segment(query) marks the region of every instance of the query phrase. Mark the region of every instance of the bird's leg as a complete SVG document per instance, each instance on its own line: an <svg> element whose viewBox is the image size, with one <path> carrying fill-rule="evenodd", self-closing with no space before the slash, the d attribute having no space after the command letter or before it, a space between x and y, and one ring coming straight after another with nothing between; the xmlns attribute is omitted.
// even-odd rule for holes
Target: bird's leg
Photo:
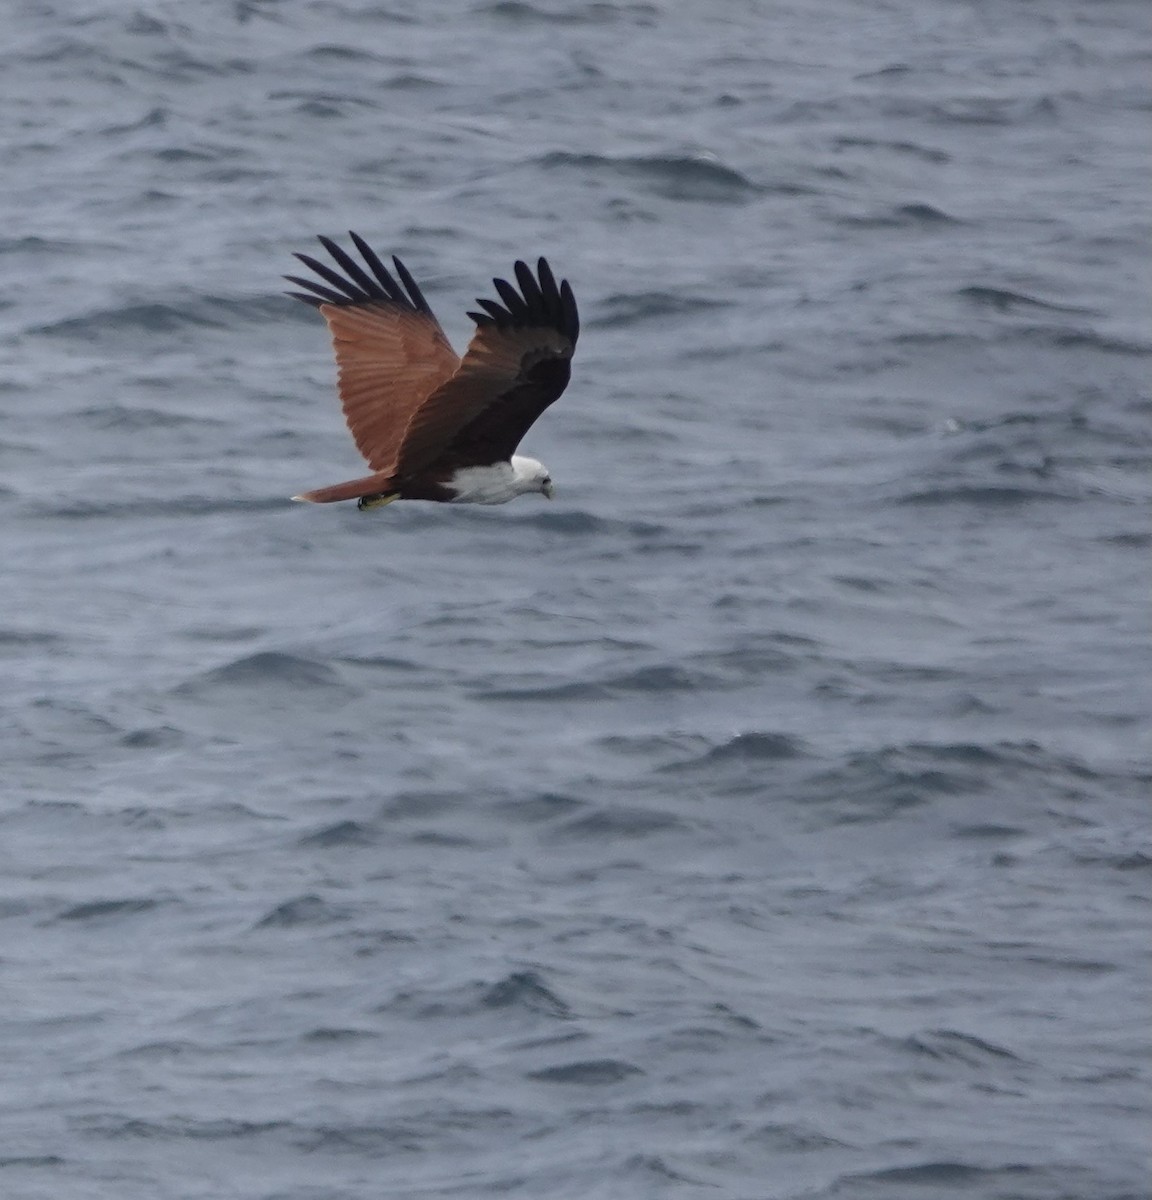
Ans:
<svg viewBox="0 0 1152 1200"><path fill-rule="evenodd" d="M358 509L362 511L384 506L399 498L399 492L387 494L379 494L359 497L357 504Z"/></svg>

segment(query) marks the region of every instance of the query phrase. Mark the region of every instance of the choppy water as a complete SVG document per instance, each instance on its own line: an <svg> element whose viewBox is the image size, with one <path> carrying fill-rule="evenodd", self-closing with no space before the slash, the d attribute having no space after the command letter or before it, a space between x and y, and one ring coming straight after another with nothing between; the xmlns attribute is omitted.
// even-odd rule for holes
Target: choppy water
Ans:
<svg viewBox="0 0 1152 1200"><path fill-rule="evenodd" d="M581 3L153 2L19 0L0 15L0 89L6 145L0 192L0 579L0 881L0 1194L12 1200L733 1197L742 1200L950 1197L1127 1200L1146 1195L1148 836L1152 451L1147 219L1151 41L1141 3ZM284 497L361 471L337 411L327 339L315 314L279 295L290 252L350 227L406 258L459 346L469 333L464 310L514 258L545 253L574 283L586 319L571 389L525 444L553 470L559 498L489 510L301 508Z"/></svg>

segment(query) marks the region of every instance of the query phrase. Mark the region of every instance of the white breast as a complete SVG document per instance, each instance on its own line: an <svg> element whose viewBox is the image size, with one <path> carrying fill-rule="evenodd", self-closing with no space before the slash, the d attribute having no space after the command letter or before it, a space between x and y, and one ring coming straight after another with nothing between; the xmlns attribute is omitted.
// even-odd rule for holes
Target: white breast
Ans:
<svg viewBox="0 0 1152 1200"><path fill-rule="evenodd" d="M509 462L503 462L490 465L458 469L445 485L457 493L450 503L500 504L509 501L525 490Z"/></svg>

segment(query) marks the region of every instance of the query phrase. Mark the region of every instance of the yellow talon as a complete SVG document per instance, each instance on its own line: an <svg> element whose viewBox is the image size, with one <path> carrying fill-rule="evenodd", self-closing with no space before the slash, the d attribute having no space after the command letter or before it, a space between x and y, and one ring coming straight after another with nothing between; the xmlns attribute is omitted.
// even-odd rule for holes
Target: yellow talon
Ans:
<svg viewBox="0 0 1152 1200"><path fill-rule="evenodd" d="M399 498L399 493L390 493L392 494L359 497L357 506L361 511L384 506L394 501Z"/></svg>

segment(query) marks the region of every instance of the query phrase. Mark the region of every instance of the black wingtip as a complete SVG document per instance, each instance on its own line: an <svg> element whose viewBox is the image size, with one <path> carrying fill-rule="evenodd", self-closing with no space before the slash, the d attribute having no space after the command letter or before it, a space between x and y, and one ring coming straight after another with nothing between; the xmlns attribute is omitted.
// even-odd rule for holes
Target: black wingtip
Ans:
<svg viewBox="0 0 1152 1200"><path fill-rule="evenodd" d="M503 304L487 300L476 301L490 317L483 323L506 327L540 326L552 328L566 336L575 346L579 333L579 321L575 298L566 279L558 285L547 260L540 256L535 275L525 261L517 260L514 264L514 272L519 291L505 279L494 278L493 285Z"/></svg>
<svg viewBox="0 0 1152 1200"><path fill-rule="evenodd" d="M314 302L318 304L328 303L333 304L347 304L349 300L342 294L334 291L306 278L293 275L283 275L284 279L303 288L312 295Z"/></svg>
<svg viewBox="0 0 1152 1200"><path fill-rule="evenodd" d="M392 303L412 311L420 311L435 320L430 307L412 276L398 259L394 259L403 287L393 277L378 256L361 236L353 231L348 231L353 243L363 259L367 270L333 239L324 235L317 235L318 240L340 269L335 269L309 255L297 252L293 255L321 280L323 284L293 276L287 278L320 298L319 302L343 306L373 303Z"/></svg>
<svg viewBox="0 0 1152 1200"><path fill-rule="evenodd" d="M559 292L562 309L564 330L574 346L578 340L580 328L580 324L577 306L573 292L567 280L560 281Z"/></svg>
<svg viewBox="0 0 1152 1200"><path fill-rule="evenodd" d="M509 282L501 278L493 278L493 285L514 321L518 324L526 324L533 323L533 318L539 314L534 314L528 301L520 295Z"/></svg>
<svg viewBox="0 0 1152 1200"><path fill-rule="evenodd" d="M509 325L513 322L511 315L496 302L482 298L477 298L476 303L487 313L487 322L501 326Z"/></svg>
<svg viewBox="0 0 1152 1200"><path fill-rule="evenodd" d="M393 255L392 259L396 272L407 291L412 302L417 309L431 316L431 310L420 288L404 264L397 256Z"/></svg>
<svg viewBox="0 0 1152 1200"><path fill-rule="evenodd" d="M297 291L284 291L284 295L306 303L313 307L319 307L323 305L325 301L316 296Z"/></svg>
<svg viewBox="0 0 1152 1200"><path fill-rule="evenodd" d="M542 289L536 278L525 262L518 260L514 263L514 272L522 294L530 310L534 309L548 312Z"/></svg>

